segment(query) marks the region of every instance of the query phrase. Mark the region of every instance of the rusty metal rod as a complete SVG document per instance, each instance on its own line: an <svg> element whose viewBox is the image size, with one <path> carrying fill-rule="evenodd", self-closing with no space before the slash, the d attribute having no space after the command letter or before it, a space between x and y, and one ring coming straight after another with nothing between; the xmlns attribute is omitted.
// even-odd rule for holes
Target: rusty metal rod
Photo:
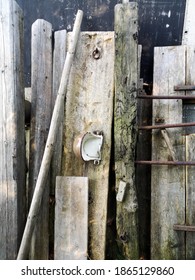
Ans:
<svg viewBox="0 0 195 280"><path fill-rule="evenodd" d="M179 96L175 95L167 96L168 95L163 96L153 95L138 95L137 98L144 99L178 99L191 100L195 99L195 95L177 95Z"/></svg>
<svg viewBox="0 0 195 280"><path fill-rule="evenodd" d="M177 165L183 166L187 166L187 165L191 166L195 166L195 162L183 161L165 161L149 160L151 161L147 160L149 161L145 160L139 160L135 161L136 164L149 165L172 165L179 166Z"/></svg>
<svg viewBox="0 0 195 280"><path fill-rule="evenodd" d="M174 90L177 91L183 91L190 90L188 91L195 90L195 85L183 85L179 86L174 86Z"/></svg>
<svg viewBox="0 0 195 280"><path fill-rule="evenodd" d="M165 124L155 125L143 126L139 126L138 129L141 130L145 130L160 129L171 128L184 127L188 127L195 126L195 122L189 122L191 123L186 123L170 124Z"/></svg>
<svg viewBox="0 0 195 280"><path fill-rule="evenodd" d="M181 225L173 225L173 230L182 231L194 232L195 230L195 226Z"/></svg>

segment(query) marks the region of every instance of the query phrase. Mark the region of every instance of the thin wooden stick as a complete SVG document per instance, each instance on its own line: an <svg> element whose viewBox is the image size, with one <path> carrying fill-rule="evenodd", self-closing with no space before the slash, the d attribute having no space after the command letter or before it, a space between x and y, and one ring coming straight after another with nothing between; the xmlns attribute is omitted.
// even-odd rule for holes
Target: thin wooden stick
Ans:
<svg viewBox="0 0 195 280"><path fill-rule="evenodd" d="M74 56L78 39L79 38L80 28L83 16L83 12L80 10L78 10L73 30L73 34L72 36L73 40L71 44L67 53L63 70L59 89L51 121L50 128L47 140L39 173L32 200L27 220L22 240L17 258L18 260L22 260L27 258L30 243L36 220L39 213L42 198L49 169L53 153L56 136L59 125L59 118L62 106L65 96L67 88L69 76Z"/></svg>

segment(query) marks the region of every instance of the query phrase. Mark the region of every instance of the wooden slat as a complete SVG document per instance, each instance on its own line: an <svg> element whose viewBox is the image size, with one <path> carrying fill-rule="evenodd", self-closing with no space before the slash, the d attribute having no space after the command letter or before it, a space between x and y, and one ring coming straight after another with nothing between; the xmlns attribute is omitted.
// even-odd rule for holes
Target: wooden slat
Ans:
<svg viewBox="0 0 195 280"><path fill-rule="evenodd" d="M113 108L114 82L113 83L114 71L114 32L83 32L80 37L75 58L70 77L66 100L65 111L64 146L63 157L62 174L69 176L87 176L90 182L89 193L89 249L90 259L105 259L106 228L107 210L107 204L109 181L109 170L111 142L111 132ZM99 166L95 166L93 162L84 162L76 158L73 152L73 140L79 133L97 130L103 131L104 135L104 140L102 154L102 160ZM94 58L93 51L100 54L99 59ZM70 41L71 34L68 35Z"/></svg>
<svg viewBox="0 0 195 280"><path fill-rule="evenodd" d="M43 20L37 20L32 26L32 69L31 74L32 78L31 85L32 92L31 101L31 120L30 159L29 182L29 187L30 199L33 193L40 167L50 124L52 104L52 28L51 24ZM48 259L48 222L49 204L48 206L49 198L49 181L48 183L43 196L41 212L35 230L32 240L30 259Z"/></svg>
<svg viewBox="0 0 195 280"><path fill-rule="evenodd" d="M179 166L152 166L151 199L151 259L185 259L185 251L184 232L173 232L173 224L185 224L185 167ZM155 48L154 55L154 72L153 95L167 95L174 94L173 89L175 84L185 84L185 61L186 49L182 46L177 47L163 47ZM155 119L164 119L165 123L182 123L182 100L153 100L153 124L155 124ZM152 160L160 160L164 161L170 160L172 156L166 143L159 130L154 130L152 137ZM185 161L185 153L184 136L182 136L182 128L168 128L167 131L171 145L175 152L176 160Z"/></svg>
<svg viewBox="0 0 195 280"><path fill-rule="evenodd" d="M195 167L186 167L186 224L189 225L195 225L195 176L194 178L195 171ZM186 64L187 65L186 70L186 82L191 84L195 84L195 46L190 46L192 47L187 47ZM189 233L186 233L186 259L191 260L195 258L195 233L191 232L187 232ZM195 134L191 134L186 136L186 160L195 161ZM194 115L189 117L195 119L195 114ZM190 93L194 95L195 91L191 91Z"/></svg>
<svg viewBox="0 0 195 280"><path fill-rule="evenodd" d="M56 179L56 195L55 218L55 249L54 256L55 260L87 260L88 242L88 177L59 177L59 175Z"/></svg>
<svg viewBox="0 0 195 280"><path fill-rule="evenodd" d="M50 202L50 210L49 227L50 241L49 239L50 247L50 254L51 254L50 258L52 258L54 245L54 208L55 204L54 202L55 198L55 194L56 176L60 176L61 174L62 147L63 133L64 110L64 105L63 103L60 118L60 126L58 131L52 158L51 165L51 171ZM52 109L54 106L59 87L66 55L66 40L67 34L66 30L62 30L54 32L54 41L53 64L53 84L52 105Z"/></svg>
<svg viewBox="0 0 195 280"><path fill-rule="evenodd" d="M52 107L54 107L55 102L60 84L64 63L66 56L66 40L67 34L66 30L62 30L54 33L54 47L53 68L53 88L52 103ZM60 122L61 124L59 130L57 134L58 135L56 141L54 149L52 161L51 166L51 193L55 195L55 188L56 176L60 175L61 168L62 146L63 123L64 119L64 108L62 108L62 112L60 116L61 121Z"/></svg>
<svg viewBox="0 0 195 280"><path fill-rule="evenodd" d="M22 55L23 47L23 15L21 10L16 2L10 0L6 1L0 0L0 32L1 36L0 45L0 129L0 259L6 259L10 260L16 258L17 253L24 227L26 210L25 207L25 136L24 119L24 96L23 73L23 59Z"/></svg>
<svg viewBox="0 0 195 280"><path fill-rule="evenodd" d="M123 256L128 259L139 259L138 230L138 208L135 181L135 169L134 165L136 141L136 110L137 108L136 99L138 84L138 45L137 41L138 23L138 14L137 3L131 3L119 4L115 6L115 31L116 35L115 42L115 105L114 128L115 154L116 189L118 190L121 179L129 186L126 189L125 196L123 202L117 202L117 215L116 220L118 245Z"/></svg>
<svg viewBox="0 0 195 280"><path fill-rule="evenodd" d="M195 23L195 19L194 14L195 4L194 0L186 0L185 18L184 19L183 35L182 40L182 45L195 45L195 27L194 29Z"/></svg>

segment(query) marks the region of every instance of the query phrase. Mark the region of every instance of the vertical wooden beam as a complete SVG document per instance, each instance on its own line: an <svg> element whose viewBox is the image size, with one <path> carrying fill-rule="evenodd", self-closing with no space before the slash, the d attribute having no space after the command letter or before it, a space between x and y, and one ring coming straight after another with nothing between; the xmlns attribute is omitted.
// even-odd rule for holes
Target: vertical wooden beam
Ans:
<svg viewBox="0 0 195 280"><path fill-rule="evenodd" d="M49 231L50 238L49 242L50 252L50 258L53 258L54 242L54 220L55 196L56 176L60 176L61 174L62 147L63 133L64 111L64 104L62 104L62 108L60 116L60 123L58 131L52 158L51 165L51 175L50 204ZM53 64L53 80L52 109L54 106L55 102L60 84L60 82L63 70L64 63L66 56L66 40L67 34L66 30L62 30L54 32L54 41Z"/></svg>
<svg viewBox="0 0 195 280"><path fill-rule="evenodd" d="M52 105L52 109L54 106L58 91L63 70L64 63L66 56L66 47L67 41L66 43L67 34L66 30L62 30L54 33L54 47L53 68L53 84ZM55 190L56 176L60 175L61 168L62 146L63 123L64 121L64 106L62 107L60 118L60 125L59 130L57 136L56 143L53 154L51 166L51 193L55 195Z"/></svg>
<svg viewBox="0 0 195 280"><path fill-rule="evenodd" d="M37 20L32 26L32 68L31 73L32 77L31 82L32 95L31 112L30 159L29 182L30 198L32 197L39 171L46 141L49 129L52 110L52 28L51 24L43 20ZM30 259L48 259L48 228L49 198L49 180L43 196L39 219L38 219L32 240L31 248Z"/></svg>
<svg viewBox="0 0 195 280"><path fill-rule="evenodd" d="M128 259L139 259L138 232L138 207L135 182L135 169L134 165L136 141L136 117L137 111L136 99L138 83L138 45L137 41L138 33L138 11L137 4L133 2L130 3L119 4L115 6L115 32L116 36L115 43L115 105L114 128L115 154L116 190L118 191L120 180L124 181L127 185L124 200L121 202L117 202L117 215L116 220L117 226L118 244L123 255Z"/></svg>
<svg viewBox="0 0 195 280"><path fill-rule="evenodd" d="M187 166L186 169L186 225L195 225L195 176L194 178L195 171L195 167L191 167ZM188 84L192 84L192 86L195 82L195 48L194 44L193 46L189 46L185 49L187 49L186 62L186 83ZM186 232L186 259L189 260L193 260L195 257L195 233L191 232ZM186 160L193 161L195 160L195 134L191 134L186 136ZM191 121L195 120L195 112L193 112L195 106L195 104L188 104L193 108L191 111L194 113L189 114L189 121ZM195 95L195 91L191 91L187 93L192 95L194 96Z"/></svg>
<svg viewBox="0 0 195 280"><path fill-rule="evenodd" d="M188 225L195 225L195 189L194 184L195 180L194 176L195 172L195 167L191 166L192 167L188 166L186 168L186 220L185 224ZM195 232L186 232L186 259L189 260L194 260L195 256ZM186 160L193 161L195 160L195 134L191 134L186 136Z"/></svg>
<svg viewBox="0 0 195 280"><path fill-rule="evenodd" d="M87 256L88 248L88 177L59 177L59 175L56 179L56 195L55 218L55 251L54 255L56 260L86 260L88 255Z"/></svg>
<svg viewBox="0 0 195 280"><path fill-rule="evenodd" d="M109 181L110 154L111 148L111 132L113 113L114 79L114 32L82 32L78 44L74 62L72 67L66 99L65 110L64 143L62 173L67 176L85 176L89 178L89 255L90 259L105 259L106 228L107 216L107 205ZM102 152L102 160L99 165L94 165L93 161L91 162L85 162L75 156L73 152L73 141L78 134L89 131L92 132L96 130L103 131L104 137ZM69 34L69 44L71 39L71 34Z"/></svg>
<svg viewBox="0 0 195 280"><path fill-rule="evenodd" d="M0 45L0 118L0 259L5 259L10 260L16 258L24 227L26 211L25 202L26 197L25 184L25 138L24 115L24 96L23 73L23 17L21 9L15 1L10 0L6 1L0 0L0 32L1 36Z"/></svg>
<svg viewBox="0 0 195 280"><path fill-rule="evenodd" d="M173 230L173 224L185 224L185 168L181 166L152 166L151 199L151 259L185 259L185 241L183 232L177 232ZM175 85L185 84L185 63L186 49L183 45L176 47L163 47L155 48L154 53L154 72L153 95L169 95L178 94L172 90ZM182 123L182 100L164 100L153 100L153 124L157 124L158 120L162 120L166 123ZM169 149L159 130L154 130L152 134L152 160L170 160L171 157ZM169 136L171 144L175 152L175 157L179 160L185 160L185 140L182 134L182 128L171 128L166 130ZM185 94L183 91L181 94Z"/></svg>
<svg viewBox="0 0 195 280"><path fill-rule="evenodd" d="M183 35L182 40L182 45L194 45L195 43L195 27L194 29L195 23L195 19L194 14L195 4L194 0L186 0L185 18L184 19Z"/></svg>

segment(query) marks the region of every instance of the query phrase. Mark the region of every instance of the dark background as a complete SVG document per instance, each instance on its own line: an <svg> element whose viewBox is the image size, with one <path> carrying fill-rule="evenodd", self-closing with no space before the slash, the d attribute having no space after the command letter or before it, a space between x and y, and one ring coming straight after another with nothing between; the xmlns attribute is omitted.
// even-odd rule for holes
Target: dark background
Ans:
<svg viewBox="0 0 195 280"><path fill-rule="evenodd" d="M16 0L24 12L25 40L25 78L26 86L30 86L30 49L31 27L32 24L36 19L41 18L50 22L53 26L53 31L64 29L71 31L72 29L76 13L78 9L82 9L84 13L84 17L82 27L82 31L113 31L114 11L114 6L123 1L111 0ZM141 44L143 48L142 60L141 75L145 82L152 83L153 55L153 46L162 46L177 45L181 44L182 33L183 29L183 22L185 10L185 0L137 0L139 8L139 44Z"/></svg>
<svg viewBox="0 0 195 280"><path fill-rule="evenodd" d="M31 24L39 18L45 19L51 23L54 31L64 29L71 31L73 26L74 20L78 9L83 10L84 14L82 25L82 31L114 31L114 6L123 1L111 0L16 0L24 12L25 60L25 86L29 87L31 82L30 79L31 35ZM152 85L153 75L153 51L155 46L167 46L180 45L182 38L186 0L137 0L139 11L139 35L138 40L142 47L141 72L141 76L144 82ZM140 251L140 258L150 259L150 207L151 185L151 168L148 166L136 166L136 180L139 209ZM150 160L151 154L151 132L143 132L138 135L136 157L140 159ZM148 101L138 100L138 124L151 124L152 101ZM115 199L115 195L109 197L109 204L108 209L114 209ZM115 257L112 251L111 245L107 250L107 258L111 259ZM112 240L116 239L115 232L115 228L108 232L113 236ZM151 94L151 87L149 87L149 94ZM111 221L113 217L108 217Z"/></svg>

